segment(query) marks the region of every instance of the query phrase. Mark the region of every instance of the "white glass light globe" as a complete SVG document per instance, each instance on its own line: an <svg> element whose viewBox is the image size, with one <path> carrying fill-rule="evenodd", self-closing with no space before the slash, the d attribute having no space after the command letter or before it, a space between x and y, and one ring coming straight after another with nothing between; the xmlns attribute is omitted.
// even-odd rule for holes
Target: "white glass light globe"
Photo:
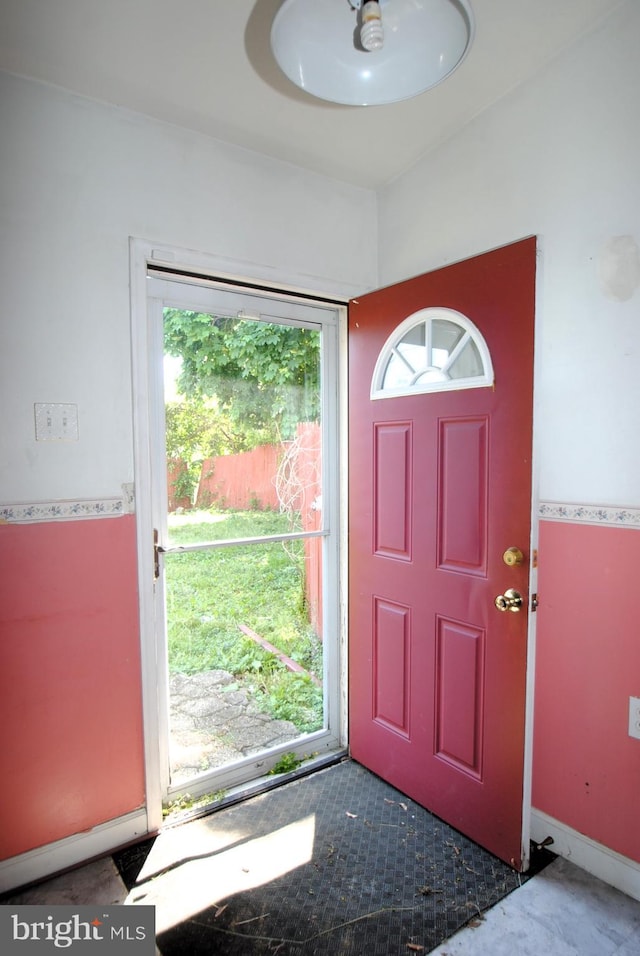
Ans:
<svg viewBox="0 0 640 956"><path fill-rule="evenodd" d="M347 0L285 0L274 19L271 34L271 46L278 65L292 82L312 95L328 101L348 105L371 105L392 103L418 95L443 81L462 63L472 43L474 31L474 19L468 0L387 0L382 6L384 41L382 48L369 52L363 49L359 37L358 14Z"/></svg>

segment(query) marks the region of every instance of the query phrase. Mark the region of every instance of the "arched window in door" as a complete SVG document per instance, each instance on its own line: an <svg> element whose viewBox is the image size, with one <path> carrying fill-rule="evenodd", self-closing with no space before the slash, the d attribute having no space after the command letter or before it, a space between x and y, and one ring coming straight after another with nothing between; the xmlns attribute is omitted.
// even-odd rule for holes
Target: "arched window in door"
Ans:
<svg viewBox="0 0 640 956"><path fill-rule="evenodd" d="M419 393L492 386L494 382L493 366L487 344L477 327L464 315L456 311L443 308L427 308L412 314L396 327L385 343L377 359L371 386L371 399L378 399Z"/></svg>

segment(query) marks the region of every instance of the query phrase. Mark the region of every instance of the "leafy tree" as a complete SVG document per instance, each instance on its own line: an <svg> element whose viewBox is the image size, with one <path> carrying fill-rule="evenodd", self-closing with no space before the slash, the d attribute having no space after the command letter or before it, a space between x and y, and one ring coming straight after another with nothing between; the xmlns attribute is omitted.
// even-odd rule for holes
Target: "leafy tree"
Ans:
<svg viewBox="0 0 640 956"><path fill-rule="evenodd" d="M177 385L190 402L202 402L215 396L215 405L208 407L224 417L234 436L234 450L241 450L236 443L249 447L265 442L293 437L297 422L316 420L319 412L319 360L320 340L318 331L239 318L215 317L208 314L167 308L164 313L164 332L165 352L182 358L182 370Z"/></svg>
<svg viewBox="0 0 640 956"><path fill-rule="evenodd" d="M183 461L185 468L174 481L172 493L178 497L193 497L199 481L202 463L208 458L220 455L237 453L248 450L261 442L261 433L246 427L240 431L232 419L218 408L216 399L198 396L184 397L180 400L168 402L165 407L166 437L166 458Z"/></svg>
<svg viewBox="0 0 640 956"><path fill-rule="evenodd" d="M192 495L197 486L202 463L206 458L249 450L259 445L294 438L297 422L317 420L319 410L319 335L316 331L238 318L223 318L193 311L166 309L164 313L164 352L182 359L177 385L181 397L166 404L166 429L167 457L184 461L187 469L180 472L173 493Z"/></svg>
<svg viewBox="0 0 640 956"><path fill-rule="evenodd" d="M180 400L167 403L165 407L166 429L166 451L168 457L186 460L196 458L200 460L218 455L231 454L248 450L256 445L258 436L248 428L239 431L234 421L225 413L220 410L215 399L198 396L185 397Z"/></svg>

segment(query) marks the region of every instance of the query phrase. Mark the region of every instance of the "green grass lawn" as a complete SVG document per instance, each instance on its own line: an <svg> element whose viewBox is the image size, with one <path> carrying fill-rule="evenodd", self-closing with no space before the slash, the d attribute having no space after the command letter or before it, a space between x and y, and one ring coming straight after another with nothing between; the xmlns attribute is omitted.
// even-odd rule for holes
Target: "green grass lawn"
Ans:
<svg viewBox="0 0 640 956"><path fill-rule="evenodd" d="M235 675L239 686L249 689L259 707L278 718L292 721L302 733L319 729L323 725L322 692L308 676L292 673L277 658L239 631L244 624L316 676L322 679L322 645L310 627L304 601L304 551L302 541L289 541L284 547L281 542L227 546L217 549L165 555L166 591L170 671L190 674L219 668ZM287 517L274 512L225 512L203 511L169 516L169 537L172 545L278 534L288 531Z"/></svg>

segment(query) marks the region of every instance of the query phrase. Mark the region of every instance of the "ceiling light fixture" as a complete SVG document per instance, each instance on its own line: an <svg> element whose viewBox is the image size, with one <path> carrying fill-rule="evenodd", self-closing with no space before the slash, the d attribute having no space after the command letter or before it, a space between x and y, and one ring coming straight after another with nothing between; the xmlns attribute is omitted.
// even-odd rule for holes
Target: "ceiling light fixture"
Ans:
<svg viewBox="0 0 640 956"><path fill-rule="evenodd" d="M271 34L271 46L277 63L288 78L300 88L321 99L340 104L362 106L388 104L413 97L441 83L462 63L472 43L474 32L474 19L468 0L284 0L274 19Z"/></svg>

